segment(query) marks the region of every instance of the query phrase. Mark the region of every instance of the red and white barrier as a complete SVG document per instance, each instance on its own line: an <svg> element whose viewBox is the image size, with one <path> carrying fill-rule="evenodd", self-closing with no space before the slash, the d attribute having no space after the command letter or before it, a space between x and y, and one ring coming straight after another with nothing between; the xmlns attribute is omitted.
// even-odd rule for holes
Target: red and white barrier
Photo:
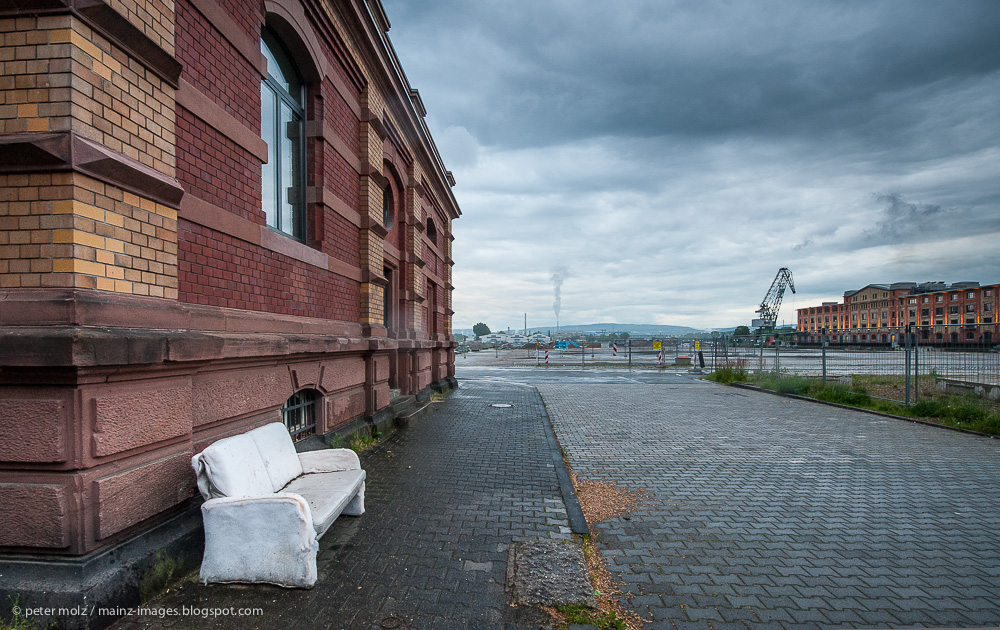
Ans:
<svg viewBox="0 0 1000 630"><path fill-rule="evenodd" d="M617 344L616 342L613 342L612 347L612 355L613 357L617 357L617 353L618 349Z"/></svg>
<svg viewBox="0 0 1000 630"><path fill-rule="evenodd" d="M658 351L657 360L658 365L662 365L663 363L663 354L662 349Z"/></svg>
<svg viewBox="0 0 1000 630"><path fill-rule="evenodd" d="M546 365L549 365L549 353L548 348L545 353L545 361L544 361Z"/></svg>

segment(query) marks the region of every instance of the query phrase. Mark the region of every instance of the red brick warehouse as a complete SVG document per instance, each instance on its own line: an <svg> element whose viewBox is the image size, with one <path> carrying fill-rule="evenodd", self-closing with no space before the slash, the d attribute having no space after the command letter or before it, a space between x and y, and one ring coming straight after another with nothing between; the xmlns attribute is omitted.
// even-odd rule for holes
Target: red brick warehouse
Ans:
<svg viewBox="0 0 1000 630"><path fill-rule="evenodd" d="M0 520L0 591L56 601L135 601L155 549L183 556L200 534L190 456L219 439L282 418L296 437L364 429L388 418L391 400L453 385L451 222L461 214L451 189L454 184L427 129L420 95L408 83L387 35L389 23L378 0L0 0L0 393L0 500L6 516Z"/></svg>

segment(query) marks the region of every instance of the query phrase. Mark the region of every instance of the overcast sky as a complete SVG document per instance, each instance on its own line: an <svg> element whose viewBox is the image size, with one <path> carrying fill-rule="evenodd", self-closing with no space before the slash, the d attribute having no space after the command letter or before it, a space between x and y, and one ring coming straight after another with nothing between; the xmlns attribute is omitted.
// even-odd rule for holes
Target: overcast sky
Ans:
<svg viewBox="0 0 1000 630"><path fill-rule="evenodd" d="M416 0L382 0L392 26L389 34L412 86L419 89L428 112L427 121L447 167L455 173L462 217L454 223L454 328L467 328L482 320L495 329L520 328L526 311L529 328L554 324L555 279L561 278L561 324L600 322L676 324L705 328L748 324L780 266L791 268L798 294L787 294L779 319L794 322L794 309L842 298L843 292L869 283L931 280L1000 283L1000 1L770 1Z"/></svg>

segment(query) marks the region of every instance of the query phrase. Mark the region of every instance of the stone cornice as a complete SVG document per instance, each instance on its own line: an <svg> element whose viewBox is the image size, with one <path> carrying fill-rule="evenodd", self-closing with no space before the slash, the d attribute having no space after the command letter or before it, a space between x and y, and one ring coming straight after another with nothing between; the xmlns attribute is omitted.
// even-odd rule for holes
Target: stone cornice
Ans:
<svg viewBox="0 0 1000 630"><path fill-rule="evenodd" d="M51 133L45 132L0 136L0 173L22 173L64 171L78 172L173 208L178 208L184 192L178 181L129 157L98 144L72 131Z"/></svg>

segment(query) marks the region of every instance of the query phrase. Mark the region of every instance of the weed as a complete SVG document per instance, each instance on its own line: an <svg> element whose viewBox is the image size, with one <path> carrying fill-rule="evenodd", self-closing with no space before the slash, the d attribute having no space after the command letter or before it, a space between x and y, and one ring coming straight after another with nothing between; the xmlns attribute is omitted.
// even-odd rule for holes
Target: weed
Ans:
<svg viewBox="0 0 1000 630"><path fill-rule="evenodd" d="M808 393L813 387L814 381L804 377L796 376L780 376L772 373L770 374L764 374L754 377L754 382L762 387L787 394L804 395Z"/></svg>
<svg viewBox="0 0 1000 630"><path fill-rule="evenodd" d="M744 382L750 379L748 373L743 365L727 365L716 370L707 376L708 379L719 383L730 384L734 382Z"/></svg>
<svg viewBox="0 0 1000 630"><path fill-rule="evenodd" d="M835 384L819 390L814 395L815 398L828 402L853 406L868 407L872 404L872 399L863 388L858 388L852 389L840 384Z"/></svg>
<svg viewBox="0 0 1000 630"><path fill-rule="evenodd" d="M0 620L0 630L31 630L37 627L35 622L23 614L23 610L19 604L19 596L8 596L12 613L11 621Z"/></svg>
<svg viewBox="0 0 1000 630"><path fill-rule="evenodd" d="M141 580L140 587L140 600L143 604L163 591L171 581L175 573L179 567L179 563L172 557L168 556L162 552L156 553L156 561L152 570Z"/></svg>
<svg viewBox="0 0 1000 630"><path fill-rule="evenodd" d="M591 625L601 630L606 630L610 629L619 630L625 630L625 624L617 618L615 611L605 612L595 610L579 604L568 605L558 606L557 610L565 617L564 624L576 624Z"/></svg>

